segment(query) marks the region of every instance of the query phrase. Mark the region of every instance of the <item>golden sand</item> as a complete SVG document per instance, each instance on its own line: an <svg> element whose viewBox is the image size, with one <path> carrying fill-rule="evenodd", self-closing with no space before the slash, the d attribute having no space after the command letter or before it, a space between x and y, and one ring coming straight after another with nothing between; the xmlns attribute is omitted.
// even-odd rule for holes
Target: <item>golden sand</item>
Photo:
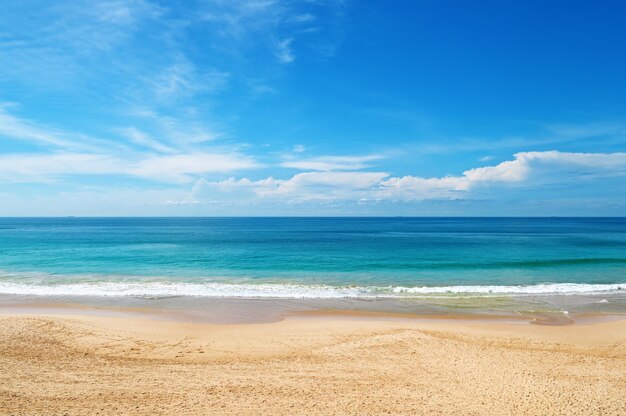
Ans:
<svg viewBox="0 0 626 416"><path fill-rule="evenodd" d="M554 327L495 322L406 320L311 316L267 324L239 325L208 325L119 317L48 314L0 315L0 414L165 414L370 415L386 414L469 415L626 415L626 321Z"/></svg>

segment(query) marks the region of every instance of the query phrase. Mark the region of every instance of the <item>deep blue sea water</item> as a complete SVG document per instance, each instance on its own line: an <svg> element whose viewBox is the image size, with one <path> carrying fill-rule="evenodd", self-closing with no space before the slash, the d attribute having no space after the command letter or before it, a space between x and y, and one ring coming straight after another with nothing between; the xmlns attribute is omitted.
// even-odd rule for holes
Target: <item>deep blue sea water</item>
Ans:
<svg viewBox="0 0 626 416"><path fill-rule="evenodd" d="M344 297L411 297L465 294L525 294L618 292L626 289L626 218L10 218L0 218L0 293L38 295L155 296L339 298Z"/></svg>

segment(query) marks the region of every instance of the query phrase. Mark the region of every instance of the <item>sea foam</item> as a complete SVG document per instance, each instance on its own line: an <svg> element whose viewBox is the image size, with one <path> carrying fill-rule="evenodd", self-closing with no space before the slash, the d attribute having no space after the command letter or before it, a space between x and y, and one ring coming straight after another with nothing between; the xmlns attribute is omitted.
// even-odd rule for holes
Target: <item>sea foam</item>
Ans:
<svg viewBox="0 0 626 416"><path fill-rule="evenodd" d="M84 282L64 284L43 284L0 281L0 294L47 296L160 297L183 296L215 298L291 298L296 299L383 298L412 298L442 296L448 297L453 296L549 295L556 294L562 295L612 293L626 290L626 283L616 284L597 284L551 283L523 286L423 286L419 287L343 286L287 284L247 284L216 283L152 282Z"/></svg>

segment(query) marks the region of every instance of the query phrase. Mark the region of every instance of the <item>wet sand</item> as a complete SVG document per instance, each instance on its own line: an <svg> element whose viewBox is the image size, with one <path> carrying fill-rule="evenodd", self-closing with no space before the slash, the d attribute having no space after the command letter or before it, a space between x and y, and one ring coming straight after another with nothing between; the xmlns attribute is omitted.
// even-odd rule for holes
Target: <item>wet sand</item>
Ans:
<svg viewBox="0 0 626 416"><path fill-rule="evenodd" d="M29 310L41 310L51 308L53 313L66 305L87 313L95 312L102 314L114 315L118 311L128 311L140 316L161 319L173 319L183 322L227 324L267 323L280 321L285 316L303 314L318 310L332 310L344 313L381 316L386 315L396 315L400 317L443 317L471 319L483 319L502 318L548 324L569 324L573 316L579 322L581 317L592 316L624 315L626 308L626 293L586 294L530 296L464 296L409 298L379 298L297 299L243 298L163 297L152 298L148 297L50 296L0 295L0 310L12 310L19 314Z"/></svg>
<svg viewBox="0 0 626 416"><path fill-rule="evenodd" d="M590 322L584 325L546 326L496 320L430 319L410 319L329 313L294 316L275 323L224 325L176 322L172 320L149 319L144 316L89 313L68 308L16 313L6 309L0 311L0 411L5 414L350 414L445 414L484 415L515 414L626 415L626 321Z"/></svg>

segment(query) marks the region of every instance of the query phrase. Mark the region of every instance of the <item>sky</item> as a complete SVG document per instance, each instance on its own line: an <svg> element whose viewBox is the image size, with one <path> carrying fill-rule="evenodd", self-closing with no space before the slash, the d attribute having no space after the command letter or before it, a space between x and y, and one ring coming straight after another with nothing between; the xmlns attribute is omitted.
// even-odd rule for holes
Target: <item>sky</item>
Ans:
<svg viewBox="0 0 626 416"><path fill-rule="evenodd" d="M626 216L626 4L622 1L519 1L198 0L25 0L0 2L0 216L316 216Z"/></svg>

